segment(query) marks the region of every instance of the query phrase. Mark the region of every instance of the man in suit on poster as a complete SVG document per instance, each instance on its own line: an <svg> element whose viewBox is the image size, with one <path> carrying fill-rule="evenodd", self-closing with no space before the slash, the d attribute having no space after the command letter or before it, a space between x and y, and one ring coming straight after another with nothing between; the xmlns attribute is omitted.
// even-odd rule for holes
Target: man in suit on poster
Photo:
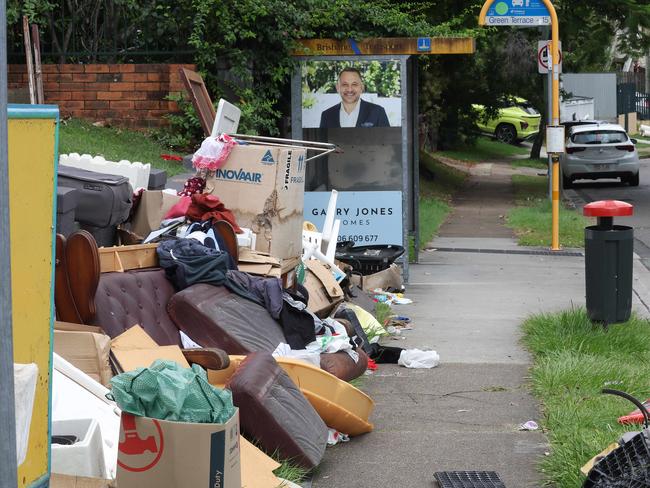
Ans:
<svg viewBox="0 0 650 488"><path fill-rule="evenodd" d="M323 111L321 115L320 128L331 128L354 127L366 128L373 127L390 127L385 109L379 105L365 101L360 97L364 90L364 86L360 71L356 68L348 67L342 70L337 81L336 88L341 98L341 102Z"/></svg>

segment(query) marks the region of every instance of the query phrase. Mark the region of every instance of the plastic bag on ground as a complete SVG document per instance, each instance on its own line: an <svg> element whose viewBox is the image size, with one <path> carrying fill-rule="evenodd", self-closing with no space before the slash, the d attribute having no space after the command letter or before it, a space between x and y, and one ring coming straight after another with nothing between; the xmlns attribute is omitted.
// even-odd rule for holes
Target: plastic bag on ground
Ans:
<svg viewBox="0 0 650 488"><path fill-rule="evenodd" d="M440 358L436 351L424 351L416 349L408 349L402 351L398 360L399 365L409 368L432 368L438 365Z"/></svg>
<svg viewBox="0 0 650 488"><path fill-rule="evenodd" d="M111 379L111 392L117 404L123 411L134 415L164 420L199 423L224 423L234 415L234 409L231 392L227 390L221 390L210 385L207 380L207 373L199 366L195 364L191 369L182 367L173 361L157 360L148 368L141 368L118 375Z"/></svg>

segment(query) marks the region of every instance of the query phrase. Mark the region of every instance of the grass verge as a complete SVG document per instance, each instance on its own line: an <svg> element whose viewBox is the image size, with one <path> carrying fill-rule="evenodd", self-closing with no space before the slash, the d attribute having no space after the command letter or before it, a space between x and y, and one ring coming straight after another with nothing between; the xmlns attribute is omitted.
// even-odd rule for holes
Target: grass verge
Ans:
<svg viewBox="0 0 650 488"><path fill-rule="evenodd" d="M547 247L551 245L551 230L552 208L547 196L548 182L546 177L514 175L513 179L516 207L509 211L507 218L507 226L513 229L517 236L519 245L526 246L543 246ZM584 228L592 222L574 210L567 208L561 204L559 226L560 232L559 239L562 246L567 247L584 247Z"/></svg>
<svg viewBox="0 0 650 488"><path fill-rule="evenodd" d="M548 160L544 158L540 158L538 159L516 159L511 161L510 163L512 167L518 167L516 168L522 167L533 168L543 170L548 170Z"/></svg>
<svg viewBox="0 0 650 488"><path fill-rule="evenodd" d="M97 127L87 122L77 119L69 119L61 123L59 138L59 152L63 154L70 153L89 154L93 156L101 155L108 160L114 161L127 160L133 162L151 163L152 167L163 169L167 171L169 177L184 171L182 163L173 161L166 161L161 158L161 154L169 154L180 155L155 141L145 133L126 129L102 127Z"/></svg>
<svg viewBox="0 0 650 488"><path fill-rule="evenodd" d="M650 158L650 144L643 143L639 142L636 146L638 154L640 159Z"/></svg>
<svg viewBox="0 0 650 488"><path fill-rule="evenodd" d="M485 137L480 137L476 139L474 146L468 144L461 148L453 150L438 151L436 154L459 160L472 162L477 161L491 161L505 159L515 156L520 156L530 154L530 149L524 146L505 144L493 139Z"/></svg>
<svg viewBox="0 0 650 488"><path fill-rule="evenodd" d="M584 309L575 309L564 312L531 317L523 324L524 342L533 355L534 363L531 372L533 392L543 404L542 425L552 446L550 455L544 458L540 466L549 485L559 488L574 488L582 485L584 478L579 471L580 467L627 431L640 430L619 425L616 418L635 409L632 404L620 398L599 393L604 387L625 391L642 400L650 397L650 322L633 316L627 323L608 326L608 330L590 322Z"/></svg>
<svg viewBox="0 0 650 488"><path fill-rule="evenodd" d="M461 187L467 176L462 172L443 164L435 159L435 154L428 153L423 151L420 155L420 173L419 188L420 192L419 211L419 224L420 236L419 249L423 248L429 243L444 221L451 210L449 203L453 194Z"/></svg>

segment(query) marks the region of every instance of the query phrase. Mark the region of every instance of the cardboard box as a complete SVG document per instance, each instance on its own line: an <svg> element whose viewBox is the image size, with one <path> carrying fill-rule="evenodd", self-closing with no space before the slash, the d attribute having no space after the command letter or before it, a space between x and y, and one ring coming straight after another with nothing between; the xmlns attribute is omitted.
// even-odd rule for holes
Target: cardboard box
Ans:
<svg viewBox="0 0 650 488"><path fill-rule="evenodd" d="M364 276L357 274L353 274L351 277L351 281L353 285L357 285L365 291L372 291L376 289L385 289L392 288L399 289L403 284L401 273L401 269L397 264L393 263L386 269L373 274Z"/></svg>
<svg viewBox="0 0 650 488"><path fill-rule="evenodd" d="M56 322L54 333L54 351L73 365L103 385L108 387L112 374L109 359L111 339L102 332L100 328L85 325Z"/></svg>
<svg viewBox="0 0 650 488"><path fill-rule="evenodd" d="M308 260L305 262L306 268L305 280L303 284L309 293L308 310L320 317L326 317L344 298L344 293L329 268L318 260Z"/></svg>
<svg viewBox="0 0 650 488"><path fill-rule="evenodd" d="M184 367L189 368L190 366L183 354L181 349L177 346L158 346L144 330L140 325L135 325L112 340L110 346L111 353L116 363L116 368L120 371L131 371L140 367L149 367L156 359L165 359L172 360Z"/></svg>
<svg viewBox="0 0 650 488"><path fill-rule="evenodd" d="M159 229L162 219L169 209L179 201L180 197L176 195L162 191L144 191L132 222L131 230L140 237L145 238L154 230Z"/></svg>
<svg viewBox="0 0 650 488"><path fill-rule="evenodd" d="M239 226L250 228L256 235L256 249L267 253L276 258L283 259L301 256L302 245L303 206L305 173L305 150L259 145L238 145L232 151L224 167L217 170L215 177L207 182L206 190L219 198L235 215Z"/></svg>
<svg viewBox="0 0 650 488"><path fill-rule="evenodd" d="M54 473L52 473L49 482L49 487L52 488L116 488L115 481L103 479L82 477L78 476L71 476Z"/></svg>
<svg viewBox="0 0 650 488"><path fill-rule="evenodd" d="M196 488L241 488L239 413L237 408L235 414L224 424L187 423L161 420L122 414L118 455L117 484L119 488L142 488L146 487L169 488L189 487Z"/></svg>
<svg viewBox="0 0 650 488"><path fill-rule="evenodd" d="M247 248L239 248L238 267L240 271L256 275L279 278L282 272L281 261L268 255L267 253L251 250Z"/></svg>
<svg viewBox="0 0 650 488"><path fill-rule="evenodd" d="M274 475L273 471L281 465L275 461L243 437L240 437L241 455L242 488L277 488L281 486L281 481Z"/></svg>

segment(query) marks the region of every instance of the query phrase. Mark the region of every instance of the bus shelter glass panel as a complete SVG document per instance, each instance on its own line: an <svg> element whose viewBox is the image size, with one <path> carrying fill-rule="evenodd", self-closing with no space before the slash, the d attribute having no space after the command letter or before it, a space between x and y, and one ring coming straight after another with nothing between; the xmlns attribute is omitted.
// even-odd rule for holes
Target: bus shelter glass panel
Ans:
<svg viewBox="0 0 650 488"><path fill-rule="evenodd" d="M341 191L362 191L401 190L403 186L402 165L402 96L401 63L395 60L383 61L327 61L316 60L304 62L302 66L302 92L301 107L303 138L309 140L334 143L341 148L341 152L315 161L308 166L306 191L327 191L334 189Z"/></svg>

